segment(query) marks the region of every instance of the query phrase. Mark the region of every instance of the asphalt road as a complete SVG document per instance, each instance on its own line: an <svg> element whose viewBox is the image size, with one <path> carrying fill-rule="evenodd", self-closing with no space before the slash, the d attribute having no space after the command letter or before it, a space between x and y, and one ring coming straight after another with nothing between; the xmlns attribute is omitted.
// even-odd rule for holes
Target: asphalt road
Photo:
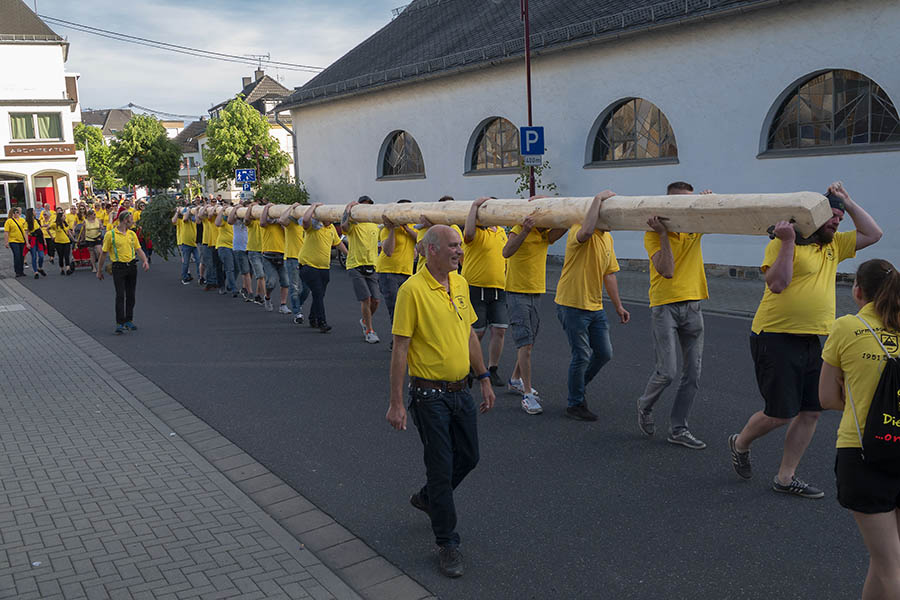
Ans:
<svg viewBox="0 0 900 600"><path fill-rule="evenodd" d="M754 445L755 479L743 482L732 472L726 440L761 405L752 372L747 339L749 320L708 315L702 387L693 411L692 431L710 444L706 450L694 451L668 444L662 431L648 441L637 430L634 403L653 367L646 306L632 306L632 324L611 326L615 356L589 388L589 403L602 418L592 425L564 418L568 350L550 295L544 298L541 329L535 354L535 384L544 400L545 414L530 417L519 409L517 396L500 392L495 410L480 419L481 462L456 493L467 575L456 581L438 575L428 519L408 505L408 497L424 480L420 443L416 431L394 432L383 419L387 405L389 344L366 345L361 338L358 309L346 274L334 267L326 302L333 333L325 335L258 307L179 283L177 263L156 259L151 272L138 275L137 332L115 337L112 281L99 282L86 270L61 278L51 266L46 280L19 279L66 316L440 597L449 599L648 598L858 598L868 558L851 516L836 503L833 472L836 414L824 415L798 475L826 490L825 500L806 500L772 493L769 486L779 461L783 430ZM376 314L376 330L388 339L387 311ZM510 375L514 353L506 348L500 373ZM670 391L656 420L665 431Z"/></svg>

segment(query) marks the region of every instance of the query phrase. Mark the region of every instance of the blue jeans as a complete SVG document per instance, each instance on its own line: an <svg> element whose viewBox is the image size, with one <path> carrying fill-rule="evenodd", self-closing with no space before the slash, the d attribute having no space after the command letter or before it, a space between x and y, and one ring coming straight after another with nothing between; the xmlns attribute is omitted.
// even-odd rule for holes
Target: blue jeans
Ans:
<svg viewBox="0 0 900 600"><path fill-rule="evenodd" d="M456 531L457 520L453 492L466 476L478 464L479 450L477 431L477 410L475 402L468 388L458 392L442 392L435 390L409 390L409 412L418 430L423 446L426 471L426 483L419 492L421 498L428 508L437 546L458 546L461 538Z"/></svg>
<svg viewBox="0 0 900 600"><path fill-rule="evenodd" d="M13 255L13 259L14 271L16 275L24 275L24 243L14 242L8 242Z"/></svg>
<svg viewBox="0 0 900 600"><path fill-rule="evenodd" d="M181 245L182 265L182 270L181 277L183 281L190 276L190 261L192 256L197 265L199 270L200 258L196 246L183 245ZM198 276L199 278L199 271Z"/></svg>
<svg viewBox="0 0 900 600"><path fill-rule="evenodd" d="M205 275L206 285L210 286L217 287L217 274L214 256L217 254L215 248L204 244L201 248L201 255L202 261L205 267Z"/></svg>
<svg viewBox="0 0 900 600"><path fill-rule="evenodd" d="M222 247L217 249L217 253L223 269L226 285L226 290L230 292L236 292L237 290L235 279L234 258L234 254L231 248Z"/></svg>
<svg viewBox="0 0 900 600"><path fill-rule="evenodd" d="M36 240L33 240L29 251L31 258L31 263L33 272L37 273L37 271L43 267L44 256L44 252L38 247Z"/></svg>
<svg viewBox="0 0 900 600"><path fill-rule="evenodd" d="M607 319L604 310L592 311L557 305L557 316L566 334L571 350L571 360L568 372L568 406L572 407L584 404L586 386L612 357L612 352Z"/></svg>
<svg viewBox="0 0 900 600"><path fill-rule="evenodd" d="M300 276L298 259L292 258L285 259L285 266L290 284L290 289L289 296L291 309L295 316L302 312L302 306L310 294L310 289L304 280L303 282Z"/></svg>

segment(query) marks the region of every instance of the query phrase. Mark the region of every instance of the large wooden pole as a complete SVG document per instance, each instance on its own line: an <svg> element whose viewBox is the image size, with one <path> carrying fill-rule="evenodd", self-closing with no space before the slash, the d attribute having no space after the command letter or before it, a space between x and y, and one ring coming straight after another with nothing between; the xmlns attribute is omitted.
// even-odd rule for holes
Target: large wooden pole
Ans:
<svg viewBox="0 0 900 600"><path fill-rule="evenodd" d="M823 195L811 191L781 194L723 194L636 196L615 196L603 202L598 229L648 231L647 220L653 216L661 216L671 232L766 235L769 227L782 220L793 221L801 236L809 236L833 216L828 201ZM526 216L533 215L537 227L568 228L582 221L592 201L591 197L551 197L529 201L518 199L490 199L478 210L478 224L509 226L520 224ZM397 224L418 223L423 215L434 224L464 224L472 202L466 201L417 203L357 205L352 208L351 216L354 221L381 223L384 215ZM339 222L346 207L340 205L323 205L316 208L315 217L322 221ZM269 210L270 218L279 218L289 206L273 205ZM293 218L301 219L308 207L303 205L293 210ZM255 205L251 218L259 218L263 208ZM238 215L243 217L247 209L239 208Z"/></svg>

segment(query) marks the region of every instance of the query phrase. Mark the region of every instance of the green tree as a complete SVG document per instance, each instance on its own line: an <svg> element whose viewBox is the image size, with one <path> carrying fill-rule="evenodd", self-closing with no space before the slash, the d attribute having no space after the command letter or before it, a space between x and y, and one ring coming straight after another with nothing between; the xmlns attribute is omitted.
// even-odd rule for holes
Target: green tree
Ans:
<svg viewBox="0 0 900 600"><path fill-rule="evenodd" d="M171 219L177 204L173 196L160 194L153 197L141 214L139 225L144 236L153 242L154 254L160 255L166 261L171 254L177 254L178 249L176 243L175 227L171 224Z"/></svg>
<svg viewBox="0 0 900 600"><path fill-rule="evenodd" d="M557 195L558 186L553 181L544 182L543 178L551 168L549 161L544 160L541 165L534 167L535 193L538 195ZM530 190L530 167L523 164L521 164L518 175L515 180L517 187L516 194L521 198L527 198Z"/></svg>
<svg viewBox="0 0 900 600"><path fill-rule="evenodd" d="M307 204L309 199L309 194L302 181L298 183L293 182L285 175L280 175L272 179L265 182L260 185L255 195L259 197L264 197L274 204L292 204L296 203Z"/></svg>
<svg viewBox="0 0 900 600"><path fill-rule="evenodd" d="M217 180L222 187L227 186L229 180L233 178L235 169L257 167L257 157L260 171L257 175L258 185L280 174L289 163L290 159L289 155L280 149L278 141L270 135L270 126L267 118L238 96L230 101L218 117L211 119L207 128L208 141L204 149L204 171L207 176Z"/></svg>
<svg viewBox="0 0 900 600"><path fill-rule="evenodd" d="M74 138L77 150L86 150L87 168L94 190L103 190L107 192L122 186L122 181L116 175L110 148L106 145L100 129L79 123L74 126Z"/></svg>
<svg viewBox="0 0 900 600"><path fill-rule="evenodd" d="M185 183L182 189L182 195L188 200L192 200L197 197L201 197L203 193L203 189L199 181L195 180L191 180L190 182Z"/></svg>
<svg viewBox="0 0 900 600"><path fill-rule="evenodd" d="M112 145L112 155L117 175L128 185L146 186L150 189L164 189L169 187L177 180L181 161L181 153L178 147L167 137L166 130L156 118L145 115L135 115L118 134Z"/></svg>

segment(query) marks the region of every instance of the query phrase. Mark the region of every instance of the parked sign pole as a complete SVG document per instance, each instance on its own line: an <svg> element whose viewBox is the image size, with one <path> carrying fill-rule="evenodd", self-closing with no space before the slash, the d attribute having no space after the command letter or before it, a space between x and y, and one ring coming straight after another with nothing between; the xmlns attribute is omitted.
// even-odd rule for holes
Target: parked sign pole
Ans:
<svg viewBox="0 0 900 600"><path fill-rule="evenodd" d="M533 126L532 111L531 70L530 41L530 24L528 0L520 0L521 17L524 22L525 50L526 78L527 105L528 127ZM534 166L529 166L529 185L530 197L535 195L535 189Z"/></svg>

